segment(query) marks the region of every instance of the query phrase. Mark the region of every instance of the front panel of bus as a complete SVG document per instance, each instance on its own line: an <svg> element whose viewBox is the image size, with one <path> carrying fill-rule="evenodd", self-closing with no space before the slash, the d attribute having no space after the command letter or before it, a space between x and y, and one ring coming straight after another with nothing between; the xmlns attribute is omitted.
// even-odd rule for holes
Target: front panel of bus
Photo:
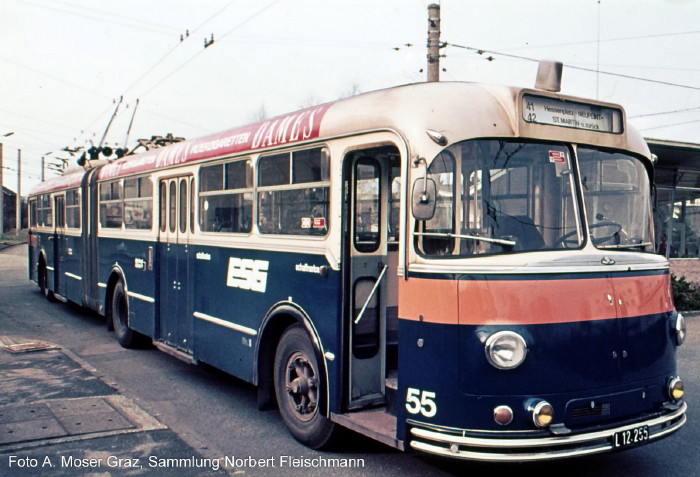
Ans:
<svg viewBox="0 0 700 477"><path fill-rule="evenodd" d="M400 399L405 400L399 411L408 424L398 431L412 449L450 456L486 460L529 460L577 455L635 445L668 435L683 424L682 384L676 375L675 352L684 335L682 318L673 310L667 261L654 253L648 160L637 154L603 146L550 140L496 137L459 141L447 147L424 166L418 164L410 197L414 212L412 247L415 258L400 289Z"/></svg>

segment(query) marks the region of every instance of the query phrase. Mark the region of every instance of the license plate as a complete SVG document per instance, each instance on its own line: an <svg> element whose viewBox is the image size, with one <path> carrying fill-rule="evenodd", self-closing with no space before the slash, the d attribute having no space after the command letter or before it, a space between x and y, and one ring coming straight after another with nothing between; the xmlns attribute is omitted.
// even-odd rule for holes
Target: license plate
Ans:
<svg viewBox="0 0 700 477"><path fill-rule="evenodd" d="M640 427L618 432L612 435L612 441L613 447L618 448L643 443L649 439L649 435L648 426L640 426Z"/></svg>

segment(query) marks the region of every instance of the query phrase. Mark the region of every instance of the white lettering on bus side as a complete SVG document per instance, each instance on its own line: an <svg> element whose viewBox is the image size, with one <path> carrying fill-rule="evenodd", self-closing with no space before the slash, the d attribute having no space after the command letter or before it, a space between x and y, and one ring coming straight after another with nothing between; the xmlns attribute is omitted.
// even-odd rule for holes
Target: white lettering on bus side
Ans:
<svg viewBox="0 0 700 477"><path fill-rule="evenodd" d="M314 134L316 130L316 116L324 109L320 107L312 110L308 110L286 116L282 118L263 122L254 133L251 148L254 149L288 143L311 138Z"/></svg>
<svg viewBox="0 0 700 477"><path fill-rule="evenodd" d="M293 123L292 128L290 132L290 141L295 141L299 140L299 135L301 127L301 124L304 118L309 112L304 112L299 114L298 114Z"/></svg>
<svg viewBox="0 0 700 477"><path fill-rule="evenodd" d="M235 257L229 257L227 280L226 286L265 293L269 265L269 261L261 260L243 259Z"/></svg>
<svg viewBox="0 0 700 477"><path fill-rule="evenodd" d="M304 127L303 132L303 139L307 139L311 137L314 129L314 118L318 111L318 109L314 109L316 110L311 111L309 115L309 119L307 127Z"/></svg>

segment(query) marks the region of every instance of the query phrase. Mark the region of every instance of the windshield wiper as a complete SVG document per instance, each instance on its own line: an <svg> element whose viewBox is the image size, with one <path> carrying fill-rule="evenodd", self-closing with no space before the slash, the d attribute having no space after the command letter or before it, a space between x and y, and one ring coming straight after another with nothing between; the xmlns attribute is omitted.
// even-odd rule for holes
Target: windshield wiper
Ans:
<svg viewBox="0 0 700 477"><path fill-rule="evenodd" d="M627 249L641 247L651 246L653 244L650 242L640 242L642 243L628 244L621 244L603 245L599 245L595 247L602 249Z"/></svg>
<svg viewBox="0 0 700 477"><path fill-rule="evenodd" d="M470 240L482 241L512 247L516 245L515 241L503 239L499 239L484 237L471 235L448 233L417 232L414 232L415 235L422 236L444 237L449 238L469 239Z"/></svg>

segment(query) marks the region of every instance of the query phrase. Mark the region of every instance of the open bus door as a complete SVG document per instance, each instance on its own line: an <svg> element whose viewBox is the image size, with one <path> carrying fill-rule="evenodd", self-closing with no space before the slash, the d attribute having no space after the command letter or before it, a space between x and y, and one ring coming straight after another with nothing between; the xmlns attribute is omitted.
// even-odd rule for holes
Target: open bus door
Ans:
<svg viewBox="0 0 700 477"><path fill-rule="evenodd" d="M392 175L398 173L398 151L393 147L380 147L349 153L345 162L346 206L346 223L345 255L350 266L346 276L346 304L345 318L347 339L347 389L345 397L348 409L358 409L384 403L386 399L386 379L390 373L387 364L392 362L394 340L393 333L397 305L397 271L398 249L392 229Z"/></svg>

